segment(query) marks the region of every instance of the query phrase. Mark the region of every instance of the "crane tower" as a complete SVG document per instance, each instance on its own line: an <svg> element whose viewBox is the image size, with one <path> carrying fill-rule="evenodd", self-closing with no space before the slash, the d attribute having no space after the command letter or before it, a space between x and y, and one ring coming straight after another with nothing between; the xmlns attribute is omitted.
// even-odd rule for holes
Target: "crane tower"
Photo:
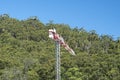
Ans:
<svg viewBox="0 0 120 80"><path fill-rule="evenodd" d="M55 41L56 49L55 48L56 58L56 80L61 80L61 74L60 63L61 65L60 56L60 45L62 45L67 51L73 55L75 55L75 51L74 53L73 49L70 48L65 42L62 36L60 36L57 32L56 34L56 29L49 29L49 38L50 38Z"/></svg>

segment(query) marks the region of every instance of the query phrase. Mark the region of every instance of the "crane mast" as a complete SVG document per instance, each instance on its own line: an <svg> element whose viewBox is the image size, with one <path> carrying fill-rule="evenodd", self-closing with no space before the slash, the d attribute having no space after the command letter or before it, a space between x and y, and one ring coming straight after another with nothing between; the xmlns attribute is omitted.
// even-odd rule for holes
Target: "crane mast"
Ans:
<svg viewBox="0 0 120 80"><path fill-rule="evenodd" d="M55 53L56 51L56 80L61 80L61 71L60 67L61 63L60 56L60 46L59 41L55 41L56 49Z"/></svg>

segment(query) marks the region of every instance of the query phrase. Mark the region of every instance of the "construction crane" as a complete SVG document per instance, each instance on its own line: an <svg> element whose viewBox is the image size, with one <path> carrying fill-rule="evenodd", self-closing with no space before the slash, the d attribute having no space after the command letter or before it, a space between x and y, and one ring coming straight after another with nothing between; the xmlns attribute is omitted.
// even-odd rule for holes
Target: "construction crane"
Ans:
<svg viewBox="0 0 120 80"><path fill-rule="evenodd" d="M67 45L69 44L66 44L62 36L60 36L57 32L56 34L56 29L49 29L49 38L50 38L55 41L56 49L55 48L56 56L56 80L61 80L61 74L60 63L61 65L60 58L60 45L62 45L67 51L73 55L75 55L75 51L74 53L73 49L72 49Z"/></svg>

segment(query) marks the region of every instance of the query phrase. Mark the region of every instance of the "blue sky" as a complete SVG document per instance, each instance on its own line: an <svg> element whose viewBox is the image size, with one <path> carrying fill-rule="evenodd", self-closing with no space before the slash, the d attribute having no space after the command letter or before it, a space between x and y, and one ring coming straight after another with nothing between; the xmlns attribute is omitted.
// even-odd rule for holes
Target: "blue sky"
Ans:
<svg viewBox="0 0 120 80"><path fill-rule="evenodd" d="M16 18L22 20L26 19L32 16L37 16L41 22L42 22L45 24L49 22L51 19L55 23L61 24L62 23L70 25L72 28L76 27L80 28L82 27L88 31L93 30L95 30L99 35L103 34L107 34L112 36L115 38L120 37L120 0L10 0L1 0L0 3L0 14L8 13L11 17Z"/></svg>

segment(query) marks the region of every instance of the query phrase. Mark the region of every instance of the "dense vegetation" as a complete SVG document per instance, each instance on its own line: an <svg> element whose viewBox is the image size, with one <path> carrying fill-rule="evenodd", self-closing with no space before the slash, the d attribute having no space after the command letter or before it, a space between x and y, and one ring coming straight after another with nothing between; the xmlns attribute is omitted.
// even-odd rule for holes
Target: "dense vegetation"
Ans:
<svg viewBox="0 0 120 80"><path fill-rule="evenodd" d="M70 28L69 25L61 24L56 24L51 21L47 24L43 24L37 17L31 17L25 20L18 20L14 18L9 17L9 15L5 14L1 15L0 16L0 80L55 80L55 58L54 41L48 38L48 29L53 28L53 27L57 29L57 32L61 34L64 38L67 43L72 47L76 54L76 56L73 56L68 53L65 49L61 47L61 72L62 80L119 80L120 78L120 37L116 40L113 39L112 36L108 35L98 35L94 30L88 31L82 28Z"/></svg>

